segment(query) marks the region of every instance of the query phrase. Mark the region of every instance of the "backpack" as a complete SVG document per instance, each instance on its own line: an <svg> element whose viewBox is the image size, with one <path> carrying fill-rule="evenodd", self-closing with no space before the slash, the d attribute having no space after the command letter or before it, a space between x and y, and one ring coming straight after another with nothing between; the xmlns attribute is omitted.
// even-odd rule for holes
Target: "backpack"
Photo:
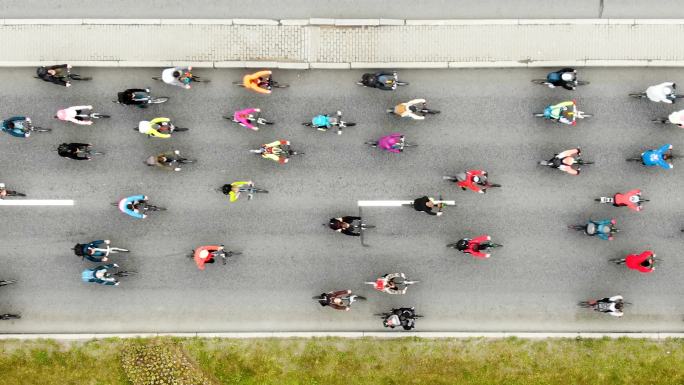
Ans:
<svg viewBox="0 0 684 385"><path fill-rule="evenodd" d="M82 272L82 281L85 282L90 282L90 280L94 278L94 273L92 270L88 269Z"/></svg>

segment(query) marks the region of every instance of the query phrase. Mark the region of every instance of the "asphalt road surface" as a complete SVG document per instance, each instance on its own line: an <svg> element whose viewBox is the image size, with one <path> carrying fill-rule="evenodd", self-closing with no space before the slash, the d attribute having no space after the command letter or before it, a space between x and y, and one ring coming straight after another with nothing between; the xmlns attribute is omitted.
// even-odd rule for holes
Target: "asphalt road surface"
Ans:
<svg viewBox="0 0 684 385"><path fill-rule="evenodd" d="M381 1L377 0L286 0L275 2L268 0L151 0L144 1L124 0L113 2L103 2L95 0L63 0L58 3L47 5L41 0L5 0L0 5L0 15L5 18L214 18L272 18L276 19L320 17L329 18L399 18L428 19L463 18L467 19L532 18L684 18L684 8L679 0L660 0L655 6L653 2L634 0L578 0L570 3L557 1L537 0L504 1L494 0L424 0L419 2L408 0Z"/></svg>
<svg viewBox="0 0 684 385"><path fill-rule="evenodd" d="M544 75L546 70L405 70L399 76L412 84L390 93L354 85L362 71L276 71L275 78L292 86L263 97L230 84L245 73L239 70L197 70L197 74L213 81L185 91L150 79L159 73L153 69L80 69L95 80L76 84L68 89L34 79L32 69L4 69L0 116L29 115L36 125L54 128L53 132L21 139L1 134L2 182L34 199L75 199L75 207L1 207L0 279L18 279L18 284L0 288L0 312L21 312L22 320L0 323L2 332L287 331L383 330L374 314L398 306L414 306L425 318L418 321L417 331L683 331L684 293L681 282L682 271L681 164L668 171L625 162L625 158L668 142L684 154L681 129L651 124L650 119L665 115L677 107L628 98L627 94L662 81L684 79L681 69L582 69L581 76L592 83L575 92L552 90L529 82ZM378 227L368 231L364 248L357 239L334 233L321 225L331 217L358 213L357 200L409 200L425 194L457 200L442 217L429 216L405 207L363 209L366 221ZM74 243L104 238L133 252L113 258L123 268L140 272L115 288L80 282L80 271L94 265L71 254ZM544 106L576 97L581 109L596 116L571 127L531 117ZM484 195L462 191L440 177L473 167L489 170L491 181L504 186ZM217 263L200 272L185 255L195 246L224 242L228 248L244 252L224 266ZM576 145L582 148L585 159L597 162L575 177L536 164ZM485 261L445 248L448 242L485 233L504 246ZM171 97L168 103L142 110L111 103L119 89L141 86L151 86L153 94ZM149 195L151 202L169 208L142 221L127 217L110 204L121 198L140 193ZM164 115L191 129L166 140L145 137L131 129L141 120ZM287 139L306 154L280 166L246 151L276 139ZM349 288L369 298L346 313L321 307L310 298L325 291ZM97 111L114 115L91 126L70 125L51 118L59 108L92 103ZM362 284L389 272L403 272L420 281L404 296L389 296ZM567 229L567 225L614 216L622 230L613 242L601 241ZM340 136L300 125L314 114L339 110L358 125ZM576 307L578 300L622 294L631 304L622 320ZM384 109L418 96L443 113L420 122L387 115ZM200 161L177 173L147 167L142 163L147 156L173 148ZM664 260L653 274L643 275L606 261L650 248ZM593 198L639 187L650 201L641 213L595 203ZM253 132L222 119L222 115L245 107L258 107L277 124ZM216 188L226 182L249 179L271 192L231 204ZM53 151L60 142L90 142L107 155L91 162L62 159ZM396 131L420 146L395 155L367 147L362 142Z"/></svg>

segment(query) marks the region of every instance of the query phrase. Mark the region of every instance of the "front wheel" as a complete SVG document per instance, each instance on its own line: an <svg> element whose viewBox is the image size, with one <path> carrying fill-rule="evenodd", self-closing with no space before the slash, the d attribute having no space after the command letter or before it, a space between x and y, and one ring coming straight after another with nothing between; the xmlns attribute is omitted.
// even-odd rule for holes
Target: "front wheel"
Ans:
<svg viewBox="0 0 684 385"><path fill-rule="evenodd" d="M625 263L625 259L617 258L613 259L610 259L609 262L619 265L621 265Z"/></svg>
<svg viewBox="0 0 684 385"><path fill-rule="evenodd" d="M419 146L417 144L409 143L404 143L402 146L402 148L415 147Z"/></svg>
<svg viewBox="0 0 684 385"><path fill-rule="evenodd" d="M593 117L593 114L592 114L581 112L576 115L576 117L581 119Z"/></svg>
<svg viewBox="0 0 684 385"><path fill-rule="evenodd" d="M14 280L4 280L0 281L0 287L16 283L16 281Z"/></svg>
<svg viewBox="0 0 684 385"><path fill-rule="evenodd" d="M377 227L374 225L364 224L362 223L360 227L362 228L360 229L373 229Z"/></svg>
<svg viewBox="0 0 684 385"><path fill-rule="evenodd" d="M166 102L170 99L167 97L154 97L156 98L152 98L149 100L149 104L161 104Z"/></svg>
<svg viewBox="0 0 684 385"><path fill-rule="evenodd" d="M576 164L581 165L590 165L595 163L592 161L587 161L583 160L579 159L581 160L576 161Z"/></svg>
<svg viewBox="0 0 684 385"><path fill-rule="evenodd" d="M258 118L256 122L258 123L256 124L267 125L273 125L274 123L274 122L267 120L263 118Z"/></svg>
<svg viewBox="0 0 684 385"><path fill-rule="evenodd" d="M435 115L440 113L440 111L438 110L434 110L426 108L425 108L420 111L424 114L426 114Z"/></svg>
<svg viewBox="0 0 684 385"><path fill-rule="evenodd" d="M536 117L541 117L543 118L545 116L544 113L533 113L533 116Z"/></svg>
<svg viewBox="0 0 684 385"><path fill-rule="evenodd" d="M305 122L301 124L304 126L311 127L312 125L312 123L310 122Z"/></svg>
<svg viewBox="0 0 684 385"><path fill-rule="evenodd" d="M547 85L547 80L543 79L535 79L531 80L531 82L536 84L543 85Z"/></svg>
<svg viewBox="0 0 684 385"><path fill-rule="evenodd" d="M21 317L20 315L16 314L4 314L0 315L0 320L5 320L20 319Z"/></svg>
<svg viewBox="0 0 684 385"><path fill-rule="evenodd" d="M268 193L268 191L264 189L258 188L252 188L252 192L257 193Z"/></svg>
<svg viewBox="0 0 684 385"><path fill-rule="evenodd" d="M568 228L573 230L580 231L584 231L586 228L586 226L582 225L569 225Z"/></svg>
<svg viewBox="0 0 684 385"><path fill-rule="evenodd" d="M409 281L403 281L403 284L406 285L411 285L421 282L417 280L412 281L408 280Z"/></svg>
<svg viewBox="0 0 684 385"><path fill-rule="evenodd" d="M167 209L163 207L152 205L147 205L146 208L146 210L151 211L166 211Z"/></svg>
<svg viewBox="0 0 684 385"><path fill-rule="evenodd" d="M182 132L189 131L189 128L179 127L174 127L173 132Z"/></svg>
<svg viewBox="0 0 684 385"><path fill-rule="evenodd" d="M367 298L362 296L356 295L354 297L354 301L367 300Z"/></svg>
<svg viewBox="0 0 684 385"><path fill-rule="evenodd" d="M98 113L91 113L90 116L92 119L109 118L112 116L104 114Z"/></svg>
<svg viewBox="0 0 684 385"><path fill-rule="evenodd" d="M7 191L7 196L12 197L26 197L26 194L14 191Z"/></svg>
<svg viewBox="0 0 684 385"><path fill-rule="evenodd" d="M642 161L642 158L641 157L635 157L631 158L627 158L626 161L640 161L638 162Z"/></svg>
<svg viewBox="0 0 684 385"><path fill-rule="evenodd" d="M410 84L409 82L397 81L394 83L398 86L406 86Z"/></svg>
<svg viewBox="0 0 684 385"><path fill-rule="evenodd" d="M342 127L351 127L356 126L356 123L352 122L343 122L339 125Z"/></svg>
<svg viewBox="0 0 684 385"><path fill-rule="evenodd" d="M87 153L90 155L97 156L102 156L106 154L103 152L95 151L91 151Z"/></svg>
<svg viewBox="0 0 684 385"><path fill-rule="evenodd" d="M193 159L189 159L181 158L177 160L177 161L182 164L191 164L196 162L197 161Z"/></svg>

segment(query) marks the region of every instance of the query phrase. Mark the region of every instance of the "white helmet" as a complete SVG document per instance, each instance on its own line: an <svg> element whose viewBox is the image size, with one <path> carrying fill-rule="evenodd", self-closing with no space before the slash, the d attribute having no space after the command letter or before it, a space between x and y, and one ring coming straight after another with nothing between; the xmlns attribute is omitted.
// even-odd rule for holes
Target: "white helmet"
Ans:
<svg viewBox="0 0 684 385"><path fill-rule="evenodd" d="M207 259L205 258L209 257L209 251L205 250L201 250L199 254L199 257L202 259Z"/></svg>
<svg viewBox="0 0 684 385"><path fill-rule="evenodd" d="M475 183L479 183L481 179L480 178L479 176L473 176L473 182Z"/></svg>
<svg viewBox="0 0 684 385"><path fill-rule="evenodd" d="M669 95L673 93L673 90L668 87L664 87L663 89L663 93L666 95Z"/></svg>
<svg viewBox="0 0 684 385"><path fill-rule="evenodd" d="M0 183L0 189L5 188L5 184L4 183Z"/></svg>
<svg viewBox="0 0 684 385"><path fill-rule="evenodd" d="M138 129L140 133L147 134L150 128L150 122L148 121L140 121L139 124Z"/></svg>
<svg viewBox="0 0 684 385"><path fill-rule="evenodd" d="M566 72L561 75L561 79L565 81L571 81L575 80L575 77L574 73L568 72Z"/></svg>

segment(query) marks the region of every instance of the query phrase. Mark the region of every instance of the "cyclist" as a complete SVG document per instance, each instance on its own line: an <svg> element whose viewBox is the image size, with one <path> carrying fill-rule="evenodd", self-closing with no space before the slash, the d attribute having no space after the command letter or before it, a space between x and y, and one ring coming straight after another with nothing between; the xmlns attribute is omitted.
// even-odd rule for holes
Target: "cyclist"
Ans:
<svg viewBox="0 0 684 385"><path fill-rule="evenodd" d="M228 195L230 202L234 202L238 200L241 192L240 190L243 186L252 187L255 185L252 181L237 181L230 184L223 184L222 189L223 194ZM249 194L251 198L252 194Z"/></svg>
<svg viewBox="0 0 684 385"><path fill-rule="evenodd" d="M180 155L180 150L175 150L173 151L168 151L155 156L154 155L147 158L145 162L148 166L157 166L163 168L167 170L177 171L181 171L181 167L177 160Z"/></svg>
<svg viewBox="0 0 684 385"><path fill-rule="evenodd" d="M66 64L60 65L55 65L47 67L45 66L38 67L36 72L38 77L43 80L49 82L56 84L65 86L70 87L71 85L69 77L69 71L73 66Z"/></svg>
<svg viewBox="0 0 684 385"><path fill-rule="evenodd" d="M470 254L474 257L481 259L489 258L491 254L480 251L481 246L491 240L491 237L487 235L482 235L472 239L464 238L458 241L456 245L456 248L464 253Z"/></svg>
<svg viewBox="0 0 684 385"><path fill-rule="evenodd" d="M670 104L674 103L676 99L676 84L672 82L665 82L660 84L648 87L646 91L646 94L649 99L654 102L662 102Z"/></svg>
<svg viewBox="0 0 684 385"><path fill-rule="evenodd" d="M406 275L403 273L392 273L390 274L386 274L380 278L376 279L375 289L382 292L390 294L405 294L409 286L405 285L403 289L400 289L395 281L396 278L401 278L406 281Z"/></svg>
<svg viewBox="0 0 684 385"><path fill-rule="evenodd" d="M412 330L415 326L415 321L416 317L414 308L412 307L410 308L396 308L392 309L391 313L383 320L383 325L393 329L398 326L402 326L403 330Z"/></svg>
<svg viewBox="0 0 684 385"><path fill-rule="evenodd" d="M244 127L248 128L252 130L257 131L258 127L252 124L251 120L258 114L261 110L257 108L250 108L242 110L235 111L233 115L233 121Z"/></svg>
<svg viewBox="0 0 684 385"><path fill-rule="evenodd" d="M93 144L79 143L61 143L58 148L58 154L62 157L68 158L76 160L91 160L91 156L89 151Z"/></svg>
<svg viewBox="0 0 684 385"><path fill-rule="evenodd" d="M221 255L224 249L224 245L210 245L206 246L201 246L196 248L193 252L193 258L197 266L201 270L205 270L205 264L213 264L216 257Z"/></svg>
<svg viewBox="0 0 684 385"><path fill-rule="evenodd" d="M559 86L569 90L575 90L577 83L577 71L572 68L563 68L559 70L554 72L550 72L547 76L547 87L554 88Z"/></svg>
<svg viewBox="0 0 684 385"><path fill-rule="evenodd" d="M252 74L248 74L243 77L243 86L246 88L259 93L266 94L271 94L271 76L272 72L268 70L264 70Z"/></svg>
<svg viewBox="0 0 684 385"><path fill-rule="evenodd" d="M581 148L575 148L568 150L564 151L555 155L548 163L550 163L551 167L556 168L567 173L571 175L579 175L580 171L580 167L575 168L573 167L577 162L577 158L579 158L581 154Z"/></svg>
<svg viewBox="0 0 684 385"><path fill-rule="evenodd" d="M87 282L96 283L104 285L119 285L119 281L115 278L109 273L108 269L118 268L119 266L116 264L107 264L98 266L92 269L87 269L82 272L82 281Z"/></svg>
<svg viewBox="0 0 684 385"><path fill-rule="evenodd" d="M311 121L313 127L317 128L320 131L326 131L331 128L340 121L342 114L341 110L336 112L336 117L332 117L327 114L324 115L322 114L314 116ZM342 133L342 128L338 125L338 134Z"/></svg>
<svg viewBox="0 0 684 385"><path fill-rule="evenodd" d="M456 184L463 190L469 189L476 192L481 193L485 193L488 187L487 180L487 172L483 170L470 170L463 173L456 175L457 179Z"/></svg>
<svg viewBox="0 0 684 385"><path fill-rule="evenodd" d="M139 219L143 219L148 216L144 213L144 205L148 202L148 197L144 195L136 195L128 197L122 199L118 204L120 211L135 218Z"/></svg>
<svg viewBox="0 0 684 385"><path fill-rule="evenodd" d="M399 133L392 133L392 134L384 136L379 139L377 143L377 147L387 151L395 153L399 153L403 151L404 140L404 136Z"/></svg>
<svg viewBox="0 0 684 385"><path fill-rule="evenodd" d="M654 271L655 267L655 259L656 255L652 250L647 250L639 254L629 254L625 259L625 263L627 267L631 269L636 270L642 273L650 273Z"/></svg>
<svg viewBox="0 0 684 385"><path fill-rule="evenodd" d="M118 103L137 106L141 108L146 108L149 103L150 99L150 89L129 89L118 93Z"/></svg>
<svg viewBox="0 0 684 385"><path fill-rule="evenodd" d="M366 87L377 88L381 90L391 91L397 88L396 80L397 82L397 76L396 72L379 72L374 74L368 73L363 74L361 83Z"/></svg>
<svg viewBox="0 0 684 385"><path fill-rule="evenodd" d="M6 188L5 183L0 183L0 200L5 198L7 196L8 192Z"/></svg>
<svg viewBox="0 0 684 385"><path fill-rule="evenodd" d="M623 312L624 304L623 297L619 295L615 295L617 296L603 298L599 300L595 300L589 301L589 304L593 306L594 310L599 312L606 313L616 317L622 317L624 313Z"/></svg>
<svg viewBox="0 0 684 385"><path fill-rule="evenodd" d="M167 138L171 137L171 133L163 133L158 130L160 130L169 132L170 122L169 118L158 117L153 119L150 121L140 121L138 127L138 131L143 134L147 135L151 137L163 138Z"/></svg>
<svg viewBox="0 0 684 385"><path fill-rule="evenodd" d="M94 123L90 118L90 113L86 110L92 110L93 106L88 105L86 106L75 106L69 107L65 109L58 110L54 118L64 121L69 121L81 125L90 125Z"/></svg>
<svg viewBox="0 0 684 385"><path fill-rule="evenodd" d="M329 306L334 309L339 310L350 311L350 304L345 305L344 298L352 294L352 290L340 290L327 293L323 293L320 295L319 304L322 306Z"/></svg>
<svg viewBox="0 0 684 385"><path fill-rule="evenodd" d="M331 218L329 222L329 227L336 232L340 232L346 235L353 236L361 236L360 232L356 232L353 224L354 221L360 221L362 217L352 216L346 216L339 218Z"/></svg>
<svg viewBox="0 0 684 385"><path fill-rule="evenodd" d="M554 105L550 105L545 108L543 113L545 118L548 119L554 120L558 122L570 125L576 125L576 121L574 115L574 111L575 101L566 101Z"/></svg>
<svg viewBox="0 0 684 385"><path fill-rule="evenodd" d="M106 262L110 259L108 257L110 253L110 240L98 240L85 244L77 243L72 249L76 255L89 260L93 262ZM101 248L101 246L105 245L105 248Z"/></svg>
<svg viewBox="0 0 684 385"><path fill-rule="evenodd" d="M679 110L681 111L676 111L672 113L668 116L669 121L673 124L677 125L681 128L684 128L684 110Z"/></svg>
<svg viewBox="0 0 684 385"><path fill-rule="evenodd" d="M31 132L31 119L27 117L21 116L15 116L3 121L0 129L5 132L6 132L15 137L26 138L30 136Z"/></svg>
<svg viewBox="0 0 684 385"><path fill-rule="evenodd" d="M414 99L408 102L402 103L395 106L391 111L395 114L401 117L410 117L415 120L422 120L426 118L424 116L416 113L416 104L425 104L427 100L423 99Z"/></svg>
<svg viewBox="0 0 684 385"><path fill-rule="evenodd" d="M441 216L443 213L441 210L442 204L436 204L433 198L427 196L423 196L414 200L413 204L413 208L417 211L421 211L431 215ZM439 210L438 212L433 212L432 210L436 205Z"/></svg>
<svg viewBox="0 0 684 385"><path fill-rule="evenodd" d="M639 211L642 209L641 202L641 193L640 189L635 189L627 192L623 194L619 193L615 194L613 198L613 206L617 207L626 206L635 211Z"/></svg>
<svg viewBox="0 0 684 385"><path fill-rule="evenodd" d="M263 144L261 147L261 155L263 158L272 160L277 162L281 164L287 163L289 160L287 152L282 149L282 146L289 146L291 141L283 140L277 140L267 144Z"/></svg>
<svg viewBox="0 0 684 385"><path fill-rule="evenodd" d="M190 72L193 67L190 66L186 67L175 67L162 70L162 81L167 84L182 87L186 89L190 89L191 87L190 83L192 82L192 75Z"/></svg>
<svg viewBox="0 0 684 385"><path fill-rule="evenodd" d="M590 220L587 224L585 231L586 234L592 236L596 235L603 240L613 240L612 232L613 230L613 226L617 224L615 219L605 219L596 221Z"/></svg>
<svg viewBox="0 0 684 385"><path fill-rule="evenodd" d="M643 165L648 167L655 166L659 166L665 169L673 169L673 164L666 161L671 157L669 152L672 148L672 144L666 144L655 150L648 150L642 153L641 156Z"/></svg>

